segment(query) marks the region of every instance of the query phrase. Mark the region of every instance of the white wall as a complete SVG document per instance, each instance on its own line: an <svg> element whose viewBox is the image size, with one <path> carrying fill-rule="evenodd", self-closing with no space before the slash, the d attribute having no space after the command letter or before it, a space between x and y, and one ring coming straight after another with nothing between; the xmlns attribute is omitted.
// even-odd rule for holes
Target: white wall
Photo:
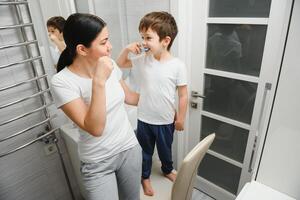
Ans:
<svg viewBox="0 0 300 200"><path fill-rule="evenodd" d="M258 170L257 181L267 185L296 199L300 199L300 161L299 157L300 147L299 143L300 141L300 96L299 90L300 82L300 59L299 55L300 49L300 37L300 1L295 1L294 7L285 53L277 90L274 105L268 130L264 149L260 166Z"/></svg>

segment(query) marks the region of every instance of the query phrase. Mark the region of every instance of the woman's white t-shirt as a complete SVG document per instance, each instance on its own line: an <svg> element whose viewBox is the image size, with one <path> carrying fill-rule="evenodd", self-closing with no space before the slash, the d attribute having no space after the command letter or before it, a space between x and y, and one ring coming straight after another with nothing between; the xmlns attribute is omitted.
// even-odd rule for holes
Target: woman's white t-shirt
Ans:
<svg viewBox="0 0 300 200"><path fill-rule="evenodd" d="M128 149L138 144L136 137L130 123L124 106L125 94L119 81L121 80L122 73L114 61L114 68L105 85L106 101L106 122L102 137L95 137L78 127L80 135L79 142L79 158L84 162L95 163L110 157ZM61 71L54 75L51 81L51 87L55 103L58 108L67 103L79 98L82 98L84 102L88 105L90 104L92 92L92 79L84 78L72 72L66 67Z"/></svg>

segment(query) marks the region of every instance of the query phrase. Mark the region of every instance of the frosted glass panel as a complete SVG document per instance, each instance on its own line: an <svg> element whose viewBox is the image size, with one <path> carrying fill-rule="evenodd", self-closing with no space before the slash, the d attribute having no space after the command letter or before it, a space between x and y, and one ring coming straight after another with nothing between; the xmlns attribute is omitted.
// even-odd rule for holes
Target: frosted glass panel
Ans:
<svg viewBox="0 0 300 200"><path fill-rule="evenodd" d="M217 158L209 154L206 154L200 165L198 169L198 175L219 186L234 194L238 193L237 192L240 177L241 173L241 168L235 166L231 164Z"/></svg>
<svg viewBox="0 0 300 200"><path fill-rule="evenodd" d="M210 0L209 12L209 16L212 17L269 17L270 8L271 0Z"/></svg>
<svg viewBox="0 0 300 200"><path fill-rule="evenodd" d="M214 24L209 24L208 27L208 33L206 61L206 67L208 68L250 75L259 76L261 67L261 63L263 55L265 40L267 26L263 25L243 25L245 24L237 25L230 24L226 25Z"/></svg>
<svg viewBox="0 0 300 200"><path fill-rule="evenodd" d="M250 124L254 105L256 92L257 88L257 84L244 81L237 80L210 75L205 74L205 95L206 97L204 101L203 110L210 112L227 117L232 119Z"/></svg>
<svg viewBox="0 0 300 200"><path fill-rule="evenodd" d="M232 125L203 116L202 117L201 134L201 138L205 137L211 133L216 133L216 137L210 148L212 150L223 155L240 162L243 163L247 142L248 136L249 131Z"/></svg>

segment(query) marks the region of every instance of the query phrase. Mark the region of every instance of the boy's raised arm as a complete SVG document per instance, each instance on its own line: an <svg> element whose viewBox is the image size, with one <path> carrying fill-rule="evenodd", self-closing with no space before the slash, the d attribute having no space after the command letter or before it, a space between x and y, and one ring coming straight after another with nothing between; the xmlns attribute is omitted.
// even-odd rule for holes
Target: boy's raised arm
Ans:
<svg viewBox="0 0 300 200"><path fill-rule="evenodd" d="M132 65L131 61L128 57L128 55L130 51L127 47L123 49L118 57L116 61L119 67L122 68L128 68L132 67Z"/></svg>
<svg viewBox="0 0 300 200"><path fill-rule="evenodd" d="M141 49L140 48L141 44L135 42L126 46L121 52L116 61L119 67L122 68L130 68L132 67L132 63L130 59L128 58L128 54L131 53L135 54L139 54L141 53Z"/></svg>

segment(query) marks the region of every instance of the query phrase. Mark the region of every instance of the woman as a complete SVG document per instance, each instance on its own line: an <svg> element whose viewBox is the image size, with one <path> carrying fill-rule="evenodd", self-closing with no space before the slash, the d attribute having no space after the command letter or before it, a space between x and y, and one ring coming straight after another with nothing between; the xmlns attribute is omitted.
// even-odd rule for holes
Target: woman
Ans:
<svg viewBox="0 0 300 200"><path fill-rule="evenodd" d="M141 164L141 149L135 136L127 116L124 105L124 100L127 104L136 105L138 101L138 95L130 91L121 78L121 71L110 57L112 47L109 41L109 36L108 29L104 21L98 17L93 15L76 13L71 15L66 21L63 32L66 48L60 57L58 64L58 73L54 75L51 81L52 89L55 100L56 106L62 110L77 126L80 132L79 151L79 156L82 162L81 169L82 178L86 189L86 195L88 199L93 200L108 200L123 199L134 200L139 199Z"/></svg>

